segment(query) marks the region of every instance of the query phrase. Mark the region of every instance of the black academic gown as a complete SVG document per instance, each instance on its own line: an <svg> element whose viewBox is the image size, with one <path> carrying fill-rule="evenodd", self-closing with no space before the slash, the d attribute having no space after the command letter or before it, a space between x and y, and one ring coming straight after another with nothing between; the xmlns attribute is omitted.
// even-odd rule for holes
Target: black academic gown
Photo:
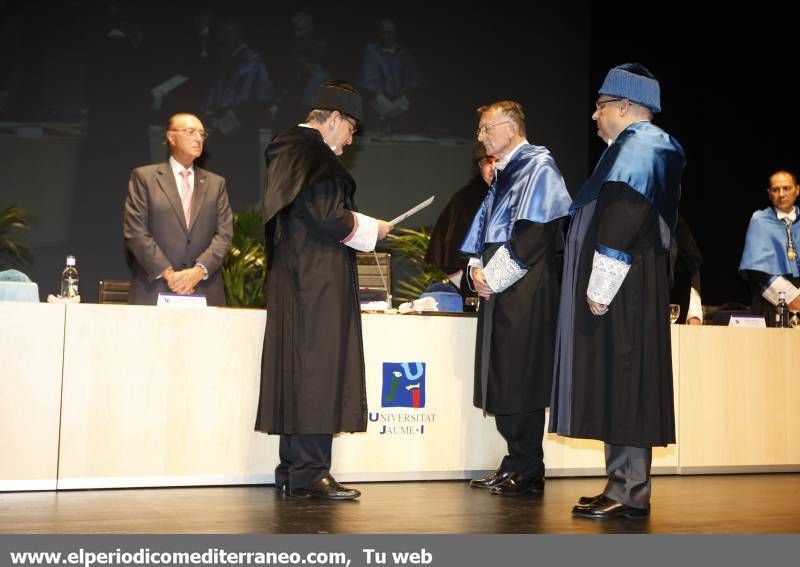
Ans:
<svg viewBox="0 0 800 567"><path fill-rule="evenodd" d="M267 321L262 360L262 375L256 429L263 432L289 434L324 434L366 430L367 414L361 323L357 292L354 250L340 243L353 229L355 182L315 129L294 127L280 135L266 148L267 178L263 214L267 223L267 253L270 266L265 284Z"/></svg>
<svg viewBox="0 0 800 567"><path fill-rule="evenodd" d="M441 268L445 273L450 274L466 268L468 259L459 249L476 213L480 207L486 195L488 188L481 175L476 175L469 183L457 191L450 199L440 214L431 233L430 243L426 252L425 261L430 264Z"/></svg>
<svg viewBox="0 0 800 567"><path fill-rule="evenodd" d="M545 408L549 405L553 372L553 356L559 299L560 277L560 256L563 249L563 218L546 223L537 223L525 220L517 221L508 244L515 257L528 268L528 272L506 290L492 296L493 307L487 309L485 300L481 301L478 325L473 404L495 415L522 414ZM483 401L483 386L481 378L481 367L486 356L490 360L485 407ZM483 260L485 266L500 245L494 243L484 251ZM490 332L489 349L485 348L484 334Z"/></svg>
<svg viewBox="0 0 800 567"><path fill-rule="evenodd" d="M703 260L702 255L686 221L679 215L677 220L674 237L670 251L670 260L672 264L672 286L670 292L670 303L680 304L680 313L677 323L684 324L687 318L691 295L693 287L700 294L700 269Z"/></svg>
<svg viewBox="0 0 800 567"><path fill-rule="evenodd" d="M640 447L663 446L675 442L673 386L669 318L669 254L661 242L658 213L651 203L627 185L620 182L607 182L597 200L579 209L571 223L567 239L556 361L557 366L550 417L550 431L569 437L598 439L610 444ZM594 316L589 309L586 297L595 249L597 243L632 255L632 266L604 316ZM567 310L574 310L573 328L567 326Z"/></svg>

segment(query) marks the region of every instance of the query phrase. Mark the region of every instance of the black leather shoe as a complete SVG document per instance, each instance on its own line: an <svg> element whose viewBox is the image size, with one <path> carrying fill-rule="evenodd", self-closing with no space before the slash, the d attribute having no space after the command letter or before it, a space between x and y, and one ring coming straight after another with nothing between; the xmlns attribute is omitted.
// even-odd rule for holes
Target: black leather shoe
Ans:
<svg viewBox="0 0 800 567"><path fill-rule="evenodd" d="M491 489L491 494L495 495L510 496L515 496L535 494L541 494L544 490L544 477L525 478L519 473L512 473L503 483L498 485Z"/></svg>
<svg viewBox="0 0 800 567"><path fill-rule="evenodd" d="M603 495L602 497L587 505L578 505L573 507L572 512L574 516L593 518L613 518L617 517L640 518L645 517L649 515L649 509L631 507L615 501Z"/></svg>
<svg viewBox="0 0 800 567"><path fill-rule="evenodd" d="M360 491L348 488L340 484L331 475L327 475L306 486L298 488L291 488L290 495L294 497L305 498L312 498L334 500L353 500L357 498L361 495Z"/></svg>
<svg viewBox="0 0 800 567"><path fill-rule="evenodd" d="M593 496L581 496L579 499L578 503L581 505L589 505L603 497L605 495L603 493Z"/></svg>
<svg viewBox="0 0 800 567"><path fill-rule="evenodd" d="M513 473L509 471L504 471L500 468L499 468L483 477L473 479L469 482L470 487L479 488L492 488L506 481Z"/></svg>

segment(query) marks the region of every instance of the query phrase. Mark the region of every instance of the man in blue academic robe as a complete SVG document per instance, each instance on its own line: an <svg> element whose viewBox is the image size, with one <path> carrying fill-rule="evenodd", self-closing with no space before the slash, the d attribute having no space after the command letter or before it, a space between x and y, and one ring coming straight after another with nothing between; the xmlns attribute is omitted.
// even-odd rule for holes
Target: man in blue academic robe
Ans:
<svg viewBox="0 0 800 567"><path fill-rule="evenodd" d="M747 232L744 249L739 268L740 272L748 281L753 292L751 310L754 314L764 316L768 326L775 326L775 308L781 291L790 310L800 312L800 260L797 247L800 240L800 214L795 204L799 189L795 175L787 171L777 171L770 178L768 193L772 206L753 213Z"/></svg>
<svg viewBox="0 0 800 567"><path fill-rule="evenodd" d="M494 178L489 191L473 221L460 250L470 256L468 271L470 282L481 298L478 326L474 382L474 405L495 416L496 427L507 443L508 453L494 472L471 481L471 487L491 489L492 494L507 496L539 494L543 491L545 471L542 446L546 408L549 403L559 289L560 257L563 250L563 228L571 201L561 174L546 147L532 145L526 140L525 117L521 104L513 101L499 101L478 109L480 120L477 135L489 154L496 157Z"/></svg>
<svg viewBox="0 0 800 567"><path fill-rule="evenodd" d="M597 122L598 134L609 145L575 199L565 253L549 431L570 437L604 440L608 481L600 495L580 498L573 515L603 518L619 516L640 517L649 514L650 503L652 447L675 443L675 434L669 318L669 250L677 216L681 176L685 162L683 150L676 140L650 122L654 113L660 112L660 87L653 75L638 63L611 68L599 92L593 119Z"/></svg>

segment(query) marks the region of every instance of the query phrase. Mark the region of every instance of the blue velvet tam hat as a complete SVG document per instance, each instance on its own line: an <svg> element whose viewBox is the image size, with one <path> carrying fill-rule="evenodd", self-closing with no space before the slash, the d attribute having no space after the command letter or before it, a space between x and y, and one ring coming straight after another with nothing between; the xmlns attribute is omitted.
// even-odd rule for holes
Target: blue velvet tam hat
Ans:
<svg viewBox="0 0 800 567"><path fill-rule="evenodd" d="M441 312L463 312L463 298L456 288L451 283L434 283L427 288L420 296L420 298L431 297L435 299L437 303L437 310Z"/></svg>
<svg viewBox="0 0 800 567"><path fill-rule="evenodd" d="M627 63L610 69L597 94L617 98L626 99L650 109L654 113L660 112L660 87L658 82L649 70L637 63Z"/></svg>

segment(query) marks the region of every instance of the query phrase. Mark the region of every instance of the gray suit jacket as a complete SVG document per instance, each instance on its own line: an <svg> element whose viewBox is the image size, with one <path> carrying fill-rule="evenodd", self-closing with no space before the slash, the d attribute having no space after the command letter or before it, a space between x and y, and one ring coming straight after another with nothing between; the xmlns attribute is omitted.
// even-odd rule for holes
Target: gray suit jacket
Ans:
<svg viewBox="0 0 800 567"><path fill-rule="evenodd" d="M196 293L205 295L209 305L225 306L225 298L223 281L219 270L224 258L231 246L233 227L233 218L224 178L195 166L191 224L187 228L179 194L169 162L136 168L132 172L124 211L123 232L126 245L135 258L129 298L130 304L155 305L160 292L171 293L165 281L158 276L170 265L177 271L202 263L207 269L209 277L198 285Z"/></svg>

